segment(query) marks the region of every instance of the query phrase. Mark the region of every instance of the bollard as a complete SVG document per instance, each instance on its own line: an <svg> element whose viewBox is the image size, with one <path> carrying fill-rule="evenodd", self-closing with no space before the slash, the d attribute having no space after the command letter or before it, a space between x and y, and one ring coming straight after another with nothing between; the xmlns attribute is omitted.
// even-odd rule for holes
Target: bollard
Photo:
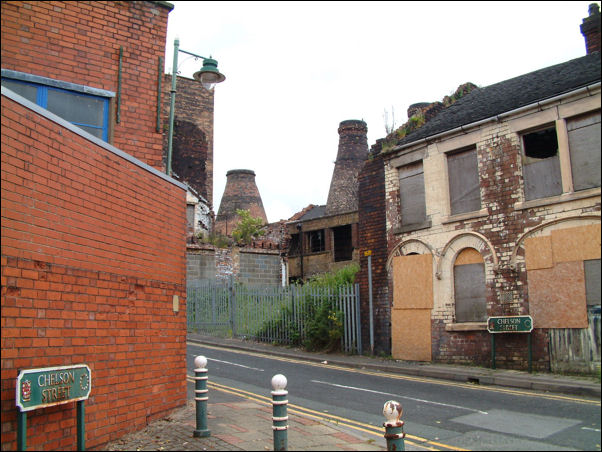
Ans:
<svg viewBox="0 0 602 452"><path fill-rule="evenodd" d="M289 392L285 389L287 385L287 380L285 376L281 374L276 374L271 381L273 391L271 392L273 400L273 427L272 425L273 434L274 451L287 451L288 449L287 431L288 427L288 423L287 407L288 401L286 398Z"/></svg>
<svg viewBox="0 0 602 452"><path fill-rule="evenodd" d="M395 401L388 401L384 404L383 413L387 421L383 424L385 428L385 437L387 445L387 451L405 451L405 446L404 442L405 434L403 430L404 422L400 420L403 410L401 404Z"/></svg>
<svg viewBox="0 0 602 452"><path fill-rule="evenodd" d="M208 396L206 396L208 391L207 386L207 381L208 379L206 366L207 364L207 359L203 356L197 356L194 361L195 369L194 368L195 376L195 393L196 415L196 428L193 433L193 437L206 437L210 436L210 432L207 428L207 406Z"/></svg>

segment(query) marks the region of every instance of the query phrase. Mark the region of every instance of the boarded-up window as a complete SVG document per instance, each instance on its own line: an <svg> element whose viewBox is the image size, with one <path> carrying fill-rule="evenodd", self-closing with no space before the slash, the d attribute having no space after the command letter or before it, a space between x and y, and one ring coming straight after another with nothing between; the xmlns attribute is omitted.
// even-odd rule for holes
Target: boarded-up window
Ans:
<svg viewBox="0 0 602 452"><path fill-rule="evenodd" d="M467 249L462 251L456 260L454 268L454 294L455 300L456 322L485 322L487 318L486 289L485 282L485 267L480 254L473 249Z"/></svg>
<svg viewBox="0 0 602 452"><path fill-rule="evenodd" d="M559 157L558 152L558 143L555 127L545 129L523 135L523 170L525 197L526 200L530 200L543 198L562 194L562 188Z"/></svg>
<svg viewBox="0 0 602 452"><path fill-rule="evenodd" d="M479 186L478 166L476 149L474 148L447 155L450 196L451 215L481 210L481 202Z"/></svg>
<svg viewBox="0 0 602 452"><path fill-rule="evenodd" d="M601 259L593 259L591 260L585 260L584 263L585 280L586 288L586 300L588 307L598 306L598 309L601 304Z"/></svg>
<svg viewBox="0 0 602 452"><path fill-rule="evenodd" d="M399 168L400 185L401 217L401 225L410 225L424 223L426 219L425 192L423 166L421 161L416 163Z"/></svg>
<svg viewBox="0 0 602 452"><path fill-rule="evenodd" d="M567 125L574 191L582 190L601 186L601 131L600 127L601 115L599 111L595 113L568 120Z"/></svg>

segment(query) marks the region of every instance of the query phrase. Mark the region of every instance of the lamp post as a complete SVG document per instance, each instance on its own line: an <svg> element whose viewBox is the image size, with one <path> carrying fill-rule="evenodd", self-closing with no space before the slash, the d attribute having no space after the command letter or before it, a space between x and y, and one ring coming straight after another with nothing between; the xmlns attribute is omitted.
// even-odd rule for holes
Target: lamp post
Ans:
<svg viewBox="0 0 602 452"><path fill-rule="evenodd" d="M207 58L179 48L179 38L174 39L174 50L172 74L172 85L170 93L170 107L169 120L168 143L166 172L170 177L172 173L171 162L172 164L172 149L174 122L175 100L178 62L178 53L181 52L203 60L203 65L200 71L194 73L193 78L201 83L206 89L211 90L215 84L223 82L226 77L217 70L217 61L211 58Z"/></svg>

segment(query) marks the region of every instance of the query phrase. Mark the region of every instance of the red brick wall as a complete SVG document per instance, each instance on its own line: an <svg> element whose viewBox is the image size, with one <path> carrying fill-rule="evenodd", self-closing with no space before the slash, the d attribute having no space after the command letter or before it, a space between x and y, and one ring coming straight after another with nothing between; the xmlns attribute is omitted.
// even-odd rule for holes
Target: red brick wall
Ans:
<svg viewBox="0 0 602 452"><path fill-rule="evenodd" d="M357 281L360 285L361 314L362 322L362 342L364 351L369 351L370 347L368 257L364 256L364 251L371 251L373 297L374 341L375 351L382 351L388 354L391 350L390 307L386 266L387 258L387 245L385 207L385 186L384 167L382 156L377 152L380 150L376 144L372 150L370 156L361 170L358 177L359 188L358 193L359 222L358 229L360 253L360 271L357 277Z"/></svg>
<svg viewBox="0 0 602 452"><path fill-rule="evenodd" d="M157 91L159 70L158 57L164 57L168 9L155 2L139 1L79 1L75 2L3 1L1 7L2 42L1 47L2 68L14 70L111 91L118 93L119 48L123 45L123 52L120 120L118 124L113 120L113 145L158 169L163 169L162 131L156 132Z"/></svg>
<svg viewBox="0 0 602 452"><path fill-rule="evenodd" d="M2 450L16 450L15 380L20 369L87 363L92 371L92 391L86 406L86 447L93 448L143 426L149 421L186 402L185 230L186 192L180 187L2 96L2 214L1 225L2 331ZM76 448L76 422L75 403L28 412L27 446L33 450L67 450ZM180 311L176 314L172 309L172 295L180 296Z"/></svg>

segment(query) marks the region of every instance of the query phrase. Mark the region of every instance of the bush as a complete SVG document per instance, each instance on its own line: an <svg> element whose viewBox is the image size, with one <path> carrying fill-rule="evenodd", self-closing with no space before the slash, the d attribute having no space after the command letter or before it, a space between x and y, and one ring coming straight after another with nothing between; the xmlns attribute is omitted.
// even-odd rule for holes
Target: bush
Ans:
<svg viewBox="0 0 602 452"><path fill-rule="evenodd" d="M344 332L343 319L343 312L336 308L334 300L326 294L316 298L309 295L308 291L303 299L299 304L295 317L304 319L305 331L299 331L297 323L291 321L293 314L288 307L278 318L264 324L257 333L257 337L268 337L268 331L286 331L285 336L289 338L288 344L297 346L302 345L307 351L326 351L330 352L339 350ZM334 272L315 275L304 284L308 289L315 288L319 292L325 292L328 288L335 294L340 287L354 283L356 274L359 270L359 265L353 264ZM281 339L280 343L286 342Z"/></svg>

